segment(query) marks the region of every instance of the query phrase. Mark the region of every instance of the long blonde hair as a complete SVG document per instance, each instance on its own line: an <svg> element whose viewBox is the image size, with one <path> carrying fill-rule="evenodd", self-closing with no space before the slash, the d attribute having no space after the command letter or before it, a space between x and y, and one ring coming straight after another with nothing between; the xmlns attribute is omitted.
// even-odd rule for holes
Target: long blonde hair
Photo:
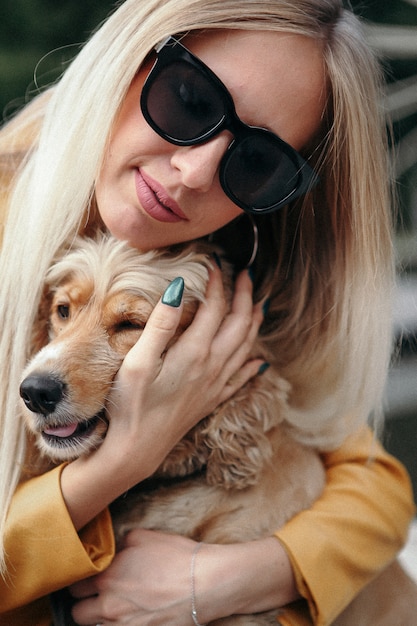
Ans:
<svg viewBox="0 0 417 626"><path fill-rule="evenodd" d="M336 0L126 0L92 37L48 96L42 96L0 133L0 165L13 150L10 139L28 131L34 118L41 130L11 187L1 259L0 303L0 359L2 369L0 395L0 528L3 532L8 505L20 478L25 454L25 435L18 408L18 391L21 373L28 356L30 336L40 299L44 277L58 249L94 222L93 203L94 182L100 169L112 125L135 73L153 46L167 35L195 30L227 28L294 32L322 40L329 84L329 102L314 157L322 182L305 201L260 221L262 244L256 272L259 276L267 270L273 299L264 331L265 340L275 346L276 362L293 386L289 418L299 438L324 449L336 446L379 406L390 353L390 293L392 278L391 226L383 120L378 107L379 76L376 62L365 43L357 19Z"/></svg>

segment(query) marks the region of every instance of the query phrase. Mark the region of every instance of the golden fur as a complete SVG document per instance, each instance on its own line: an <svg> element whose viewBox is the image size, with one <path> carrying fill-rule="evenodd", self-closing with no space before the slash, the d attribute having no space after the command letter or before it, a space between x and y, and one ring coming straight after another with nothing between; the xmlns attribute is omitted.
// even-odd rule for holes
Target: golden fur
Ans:
<svg viewBox="0 0 417 626"><path fill-rule="evenodd" d="M210 262L207 247L190 244L174 254L161 251L141 254L109 236L96 240L78 240L72 250L52 267L47 277L47 287L34 341L41 344L47 340L45 334L49 319L49 343L36 354L24 372L21 394L31 411L25 411L27 424L36 437L42 453L57 461L74 458L100 444L107 427L104 407L115 375L127 351L137 340L152 309L170 281L179 275L185 278L184 313L179 333L189 324L199 302L203 300ZM256 377L191 431L171 452L154 477L115 502L112 508L116 537L120 540L126 532L137 526L182 534L199 541L223 543L246 541L271 534L299 511L309 506L320 494L324 484L324 472L318 452L296 441L291 427L286 421L288 385L272 366L261 376ZM396 563L365 589L336 622L337 626L383 625L395 623L412 626L417 608L417 593L413 584ZM279 610L258 615L234 617L216 621L217 626L276 624ZM36 413L39 386L46 381L59 382L62 395L41 413ZM267 350L260 339L253 354L268 359ZM230 275L225 289L231 294ZM390 605L380 609L388 596ZM71 433L77 424L82 426L75 434Z"/></svg>

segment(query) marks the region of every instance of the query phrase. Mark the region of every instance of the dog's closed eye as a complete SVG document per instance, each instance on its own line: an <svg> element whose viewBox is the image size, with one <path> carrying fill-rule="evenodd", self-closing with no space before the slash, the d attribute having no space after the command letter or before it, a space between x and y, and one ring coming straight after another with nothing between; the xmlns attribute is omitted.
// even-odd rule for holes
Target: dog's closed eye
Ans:
<svg viewBox="0 0 417 626"><path fill-rule="evenodd" d="M143 330L145 326L145 322L140 320L128 318L121 320L114 325L113 329L115 333L133 330L137 331L138 330Z"/></svg>

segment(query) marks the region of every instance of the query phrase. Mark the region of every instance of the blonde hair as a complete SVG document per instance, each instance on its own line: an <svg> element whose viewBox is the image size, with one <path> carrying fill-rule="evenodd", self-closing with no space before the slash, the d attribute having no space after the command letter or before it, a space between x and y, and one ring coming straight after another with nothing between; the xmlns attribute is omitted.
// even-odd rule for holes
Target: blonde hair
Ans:
<svg viewBox="0 0 417 626"><path fill-rule="evenodd" d="M0 133L0 164L12 150L10 139L28 131L34 118L41 132L12 185L1 258L0 313L1 338L0 439L0 532L4 527L7 509L19 479L25 456L25 435L18 408L19 380L28 355L31 331L37 312L46 273L58 249L94 222L92 203L94 187L113 122L136 71L154 45L168 35L196 30L228 28L293 32L322 40L329 85L329 99L318 146L313 155L322 181L315 191L294 207L258 220L262 237L260 256L255 271L258 277L267 270L272 303L264 331L265 341L274 344L277 363L293 386L289 419L300 439L326 450L339 444L347 434L365 422L380 403L390 352L390 292L392 280L391 226L383 120L378 107L379 74L376 63L363 38L358 20L335 0L126 0L92 37L49 95L41 97Z"/></svg>

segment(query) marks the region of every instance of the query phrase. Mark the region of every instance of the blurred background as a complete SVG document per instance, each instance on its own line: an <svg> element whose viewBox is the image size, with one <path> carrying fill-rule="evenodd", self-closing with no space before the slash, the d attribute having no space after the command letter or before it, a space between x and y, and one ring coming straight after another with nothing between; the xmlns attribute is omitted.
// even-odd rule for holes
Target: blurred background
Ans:
<svg viewBox="0 0 417 626"><path fill-rule="evenodd" d="M397 188L399 203L396 243L398 255L398 284L395 302L395 329L398 346L398 355L393 365L387 388L387 426L384 442L387 448L403 461L412 475L417 500L417 0L352 0L351 4L356 12L365 20L369 40L380 56L386 76L387 84L383 105L393 123L394 137L392 149L395 156ZM114 2L100 0L2 0L3 9L0 24L0 112L2 121L6 120L41 89L56 80L90 34L115 6Z"/></svg>

